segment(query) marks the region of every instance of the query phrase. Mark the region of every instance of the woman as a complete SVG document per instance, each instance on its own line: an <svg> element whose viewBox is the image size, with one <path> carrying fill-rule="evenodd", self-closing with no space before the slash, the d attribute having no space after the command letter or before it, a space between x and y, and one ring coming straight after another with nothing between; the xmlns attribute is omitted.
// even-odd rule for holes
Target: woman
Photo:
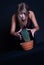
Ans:
<svg viewBox="0 0 44 65"><path fill-rule="evenodd" d="M39 26L35 17L35 15L33 11L29 10L29 8L25 3L21 3L19 4L18 5L18 6L16 14L13 15L12 18L11 30L10 33L19 38L21 42L20 43L21 46L23 50L31 50L33 48L34 42L33 37L34 39L34 33L39 30ZM33 23L34 27L31 25ZM30 23L31 21L31 24Z"/></svg>

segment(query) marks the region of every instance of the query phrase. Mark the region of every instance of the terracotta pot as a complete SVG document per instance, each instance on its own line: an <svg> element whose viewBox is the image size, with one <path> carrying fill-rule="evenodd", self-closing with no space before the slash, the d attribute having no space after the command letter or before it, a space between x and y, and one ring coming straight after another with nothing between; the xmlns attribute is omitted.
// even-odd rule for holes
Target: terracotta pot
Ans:
<svg viewBox="0 0 44 65"><path fill-rule="evenodd" d="M20 44L23 49L23 50L27 51L25 50L31 50L33 47L33 40L32 40L28 42L20 43Z"/></svg>

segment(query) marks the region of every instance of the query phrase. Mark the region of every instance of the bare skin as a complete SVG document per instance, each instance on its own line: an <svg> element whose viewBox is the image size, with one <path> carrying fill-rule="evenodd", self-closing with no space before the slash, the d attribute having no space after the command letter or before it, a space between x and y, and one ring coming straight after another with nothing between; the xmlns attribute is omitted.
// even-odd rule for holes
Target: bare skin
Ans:
<svg viewBox="0 0 44 65"><path fill-rule="evenodd" d="M39 30L39 26L36 19L35 15L33 11L28 11L30 12L28 16L32 21L33 25L34 23L34 28L32 29L28 29L26 30L30 30L32 34L33 38L34 37L34 33ZM15 32L16 28L16 24L15 15L13 15L12 18L11 28L10 32L11 34L20 38L21 41L22 38L20 34L19 34L22 30L21 28L19 31ZM34 41L32 39L31 41L27 42L29 43L25 42L22 44L23 43L19 44L23 47L24 50L29 50L33 48L33 45L32 45ZM27 43L27 44L26 45L26 43ZM29 47L26 47L27 46Z"/></svg>

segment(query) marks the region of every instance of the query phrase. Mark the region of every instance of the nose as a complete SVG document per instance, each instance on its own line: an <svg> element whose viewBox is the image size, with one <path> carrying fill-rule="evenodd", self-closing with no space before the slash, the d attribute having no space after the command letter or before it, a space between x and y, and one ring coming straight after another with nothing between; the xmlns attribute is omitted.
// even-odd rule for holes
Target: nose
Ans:
<svg viewBox="0 0 44 65"><path fill-rule="evenodd" d="M25 17L24 13L23 15L22 13L22 17Z"/></svg>
<svg viewBox="0 0 44 65"><path fill-rule="evenodd" d="M26 16L23 14L20 15L21 18Z"/></svg>

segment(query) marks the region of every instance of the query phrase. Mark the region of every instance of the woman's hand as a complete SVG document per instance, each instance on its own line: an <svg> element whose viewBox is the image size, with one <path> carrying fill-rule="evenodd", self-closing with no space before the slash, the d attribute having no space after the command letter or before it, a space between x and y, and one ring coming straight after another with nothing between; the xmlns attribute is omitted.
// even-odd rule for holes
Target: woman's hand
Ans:
<svg viewBox="0 0 44 65"><path fill-rule="evenodd" d="M26 29L29 31L30 30L32 34L33 38L36 31L36 29L34 28L32 29Z"/></svg>
<svg viewBox="0 0 44 65"><path fill-rule="evenodd" d="M15 32L15 36L19 38L20 38L20 41L22 39L21 34L17 32Z"/></svg>
<svg viewBox="0 0 44 65"><path fill-rule="evenodd" d="M20 32L23 30L21 29L17 32L15 32L15 36L19 37L21 41L22 38Z"/></svg>
<svg viewBox="0 0 44 65"><path fill-rule="evenodd" d="M36 31L36 29L32 29L29 31L31 31L33 38Z"/></svg>

